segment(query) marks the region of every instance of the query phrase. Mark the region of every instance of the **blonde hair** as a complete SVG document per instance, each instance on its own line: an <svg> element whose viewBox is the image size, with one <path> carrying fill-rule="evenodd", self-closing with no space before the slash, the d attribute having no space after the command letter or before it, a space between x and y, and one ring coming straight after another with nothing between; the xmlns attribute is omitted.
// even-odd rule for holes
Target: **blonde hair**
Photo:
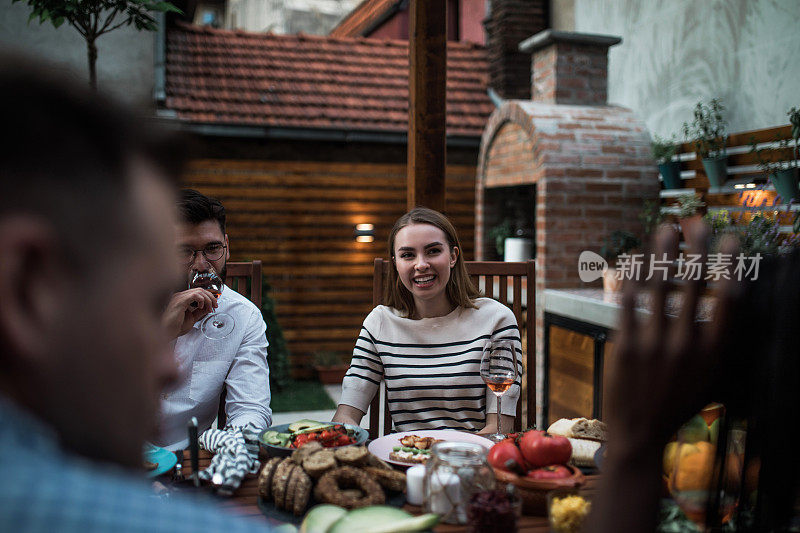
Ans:
<svg viewBox="0 0 800 533"><path fill-rule="evenodd" d="M396 235L402 228L414 224L430 224L442 230L447 238L450 253L455 247L459 250L455 263L450 272L450 276L445 291L450 302L460 307L475 308L474 299L482 295L469 277L463 257L463 251L454 226L443 214L431 209L423 207L416 207L399 218L395 223L389 235L388 246L389 255L393 260L385 281L384 296L384 304L399 310L407 317L411 317L415 310L413 295L403 284L399 277L395 263L394 247Z"/></svg>

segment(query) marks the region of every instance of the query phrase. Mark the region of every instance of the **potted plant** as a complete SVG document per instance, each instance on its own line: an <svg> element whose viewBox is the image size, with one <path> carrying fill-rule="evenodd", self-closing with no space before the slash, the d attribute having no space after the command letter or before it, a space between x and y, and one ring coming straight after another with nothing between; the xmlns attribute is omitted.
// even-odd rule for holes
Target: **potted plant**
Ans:
<svg viewBox="0 0 800 533"><path fill-rule="evenodd" d="M677 215L679 220L681 231L688 243L687 236L693 234L692 228L698 224L703 224L701 209L706 205L697 195L693 194L682 195L677 198L678 206L678 211Z"/></svg>
<svg viewBox="0 0 800 533"><path fill-rule="evenodd" d="M620 255L627 254L641 246L641 242L639 238L631 232L620 230L614 230L606 239L600 251L600 255L607 261L608 266L603 272L603 286L605 292L618 292L621 288L622 284L622 280L617 278L616 264Z"/></svg>
<svg viewBox="0 0 800 533"><path fill-rule="evenodd" d="M725 109L719 99L712 99L708 105L698 102L694 111L694 118L691 124L683 123L683 133L687 139L693 142L698 156L702 159L702 163L711 186L720 187L727 179L726 127L727 123L723 118L722 113Z"/></svg>
<svg viewBox="0 0 800 533"><path fill-rule="evenodd" d="M651 145L652 156L656 161L665 189L677 189L681 188L681 180L680 176L681 168L681 161L672 159L676 154L679 148L674 139L665 139L655 135Z"/></svg>
<svg viewBox="0 0 800 533"><path fill-rule="evenodd" d="M344 358L339 354L335 352L322 351L314 354L314 367L317 372L319 379L322 384L341 384L350 365L344 362Z"/></svg>
<svg viewBox="0 0 800 533"><path fill-rule="evenodd" d="M782 201L786 203L800 200L800 168L798 168L798 145L800 141L800 109L793 107L788 113L791 125L791 140L776 138L777 148L764 148L758 149L755 140L751 141L751 153L755 154L758 167L769 177ZM789 160L780 157L789 149L791 156Z"/></svg>
<svg viewBox="0 0 800 533"><path fill-rule="evenodd" d="M517 217L517 221L513 224L510 219L506 218L499 224L490 229L488 235L489 241L494 241L497 253L504 261L515 262L519 262L526 261L532 258L532 240L525 231L523 217Z"/></svg>
<svg viewBox="0 0 800 533"><path fill-rule="evenodd" d="M505 240L513 235L513 227L510 219L505 218L498 224L490 228L487 235L489 242L494 242L496 251L498 257L503 258L504 252Z"/></svg>

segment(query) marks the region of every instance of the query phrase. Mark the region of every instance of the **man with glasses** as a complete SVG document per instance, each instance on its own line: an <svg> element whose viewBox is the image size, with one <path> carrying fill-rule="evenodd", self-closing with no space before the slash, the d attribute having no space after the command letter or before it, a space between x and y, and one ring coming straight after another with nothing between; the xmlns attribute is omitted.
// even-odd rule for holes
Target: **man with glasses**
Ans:
<svg viewBox="0 0 800 533"><path fill-rule="evenodd" d="M230 256L228 237L225 231L225 210L221 203L194 190L182 190L177 204L179 220L175 233L177 258L186 274L184 289L173 295L163 315L163 324L175 341L174 355L179 371L179 385L162 393L159 440L156 444L173 449L184 448L187 443L187 423L193 416L198 419L200 432L210 428L216 416L223 387L226 391L225 408L228 426L252 426L259 430L271 425L270 395L268 378L266 326L259 309L246 298L230 288L223 290L218 300L205 288L189 288L189 278L195 273L215 272L225 281L226 263ZM200 328L203 317L213 312L226 313L233 318L234 327L230 334L221 339L209 339Z"/></svg>

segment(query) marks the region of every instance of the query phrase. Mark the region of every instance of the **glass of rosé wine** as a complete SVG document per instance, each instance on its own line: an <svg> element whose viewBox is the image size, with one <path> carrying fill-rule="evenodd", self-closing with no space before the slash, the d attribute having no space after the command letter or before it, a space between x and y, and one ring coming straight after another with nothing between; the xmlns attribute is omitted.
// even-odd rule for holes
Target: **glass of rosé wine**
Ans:
<svg viewBox="0 0 800 533"><path fill-rule="evenodd" d="M497 398L497 411L496 416L497 426L497 432L486 437L498 443L506 438L501 429L501 398L514 383L517 375L517 361L515 345L515 341L510 339L492 339L485 345L482 355L480 367L480 376Z"/></svg>
<svg viewBox="0 0 800 533"><path fill-rule="evenodd" d="M203 319L200 329L204 336L212 340L224 339L232 332L235 326L235 322L232 316L223 312L212 312ZM207 271L203 272L191 271L189 283L190 288L202 288L209 291L218 301L225 286L222 279L212 267Z"/></svg>

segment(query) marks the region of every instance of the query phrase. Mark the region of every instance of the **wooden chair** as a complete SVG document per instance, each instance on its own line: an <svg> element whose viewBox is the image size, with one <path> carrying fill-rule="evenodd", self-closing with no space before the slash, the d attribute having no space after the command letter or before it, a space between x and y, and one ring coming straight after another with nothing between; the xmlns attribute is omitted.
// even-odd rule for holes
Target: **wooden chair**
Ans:
<svg viewBox="0 0 800 533"><path fill-rule="evenodd" d="M226 285L246 297L260 309L262 300L262 263L259 259L251 262L227 262ZM217 425L218 428L224 428L226 421L225 403L226 399L226 388L223 384L218 410Z"/></svg>
<svg viewBox="0 0 800 533"><path fill-rule="evenodd" d="M515 431L522 429L522 402L526 400L527 410L526 427L532 427L535 422L536 411L535 388L536 381L535 354L535 261L531 260L526 262L488 262L466 261L467 270L474 283L480 287L482 282L484 295L495 299L508 306L513 312L521 333L526 331L527 337L523 345L525 357L525 372L520 381L527 384L527 395L517 403L517 414L515 418ZM383 381L370 405L369 433L371 440L392 431L392 422L385 396L385 383ZM392 265L390 261L376 257L374 261L373 284L373 306L382 305L384 298L384 279ZM523 316L522 282L524 278L527 284L525 303L527 314ZM508 283L512 284L511 303L509 303ZM383 428L380 427L380 412L384 414Z"/></svg>

